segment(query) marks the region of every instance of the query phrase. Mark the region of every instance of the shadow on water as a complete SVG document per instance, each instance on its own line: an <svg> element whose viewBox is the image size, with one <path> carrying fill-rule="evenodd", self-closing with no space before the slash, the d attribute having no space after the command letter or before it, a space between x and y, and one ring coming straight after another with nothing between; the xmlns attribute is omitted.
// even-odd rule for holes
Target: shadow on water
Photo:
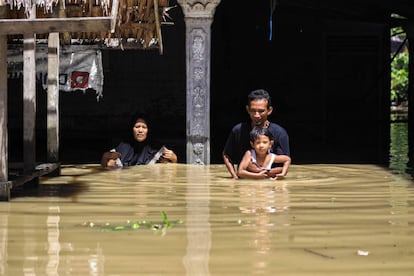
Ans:
<svg viewBox="0 0 414 276"><path fill-rule="evenodd" d="M11 198L28 197L60 197L64 198L68 197L72 197L89 190L89 183L78 179L87 176L91 176L99 174L105 171L98 165L92 165L88 166L82 165L62 165L61 167L65 173L60 175L59 178L63 181L45 185L31 185L30 183L19 186L13 189L11 194ZM40 178L45 180L54 178L56 177L47 175Z"/></svg>
<svg viewBox="0 0 414 276"><path fill-rule="evenodd" d="M84 192L88 191L88 184L80 182L81 183L69 183L71 184L63 183L59 183L47 185L40 185L37 187L27 187L24 185L20 186L13 190L11 198L24 197L72 197Z"/></svg>

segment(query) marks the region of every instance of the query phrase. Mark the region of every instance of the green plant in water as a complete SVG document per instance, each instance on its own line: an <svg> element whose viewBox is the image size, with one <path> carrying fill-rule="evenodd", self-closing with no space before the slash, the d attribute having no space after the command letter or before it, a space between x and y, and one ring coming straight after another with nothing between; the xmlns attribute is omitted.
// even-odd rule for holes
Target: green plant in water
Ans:
<svg viewBox="0 0 414 276"><path fill-rule="evenodd" d="M169 221L167 216L165 212L161 210L162 222L135 221L136 222L127 221L126 224L118 225L113 225L109 223L98 224L91 222L86 222L81 225L92 228L98 228L103 231L126 231L137 230L142 228L146 229L150 229L157 233L159 232L163 235L165 235L167 229L172 227L178 224L182 224L184 222L181 220L173 221Z"/></svg>

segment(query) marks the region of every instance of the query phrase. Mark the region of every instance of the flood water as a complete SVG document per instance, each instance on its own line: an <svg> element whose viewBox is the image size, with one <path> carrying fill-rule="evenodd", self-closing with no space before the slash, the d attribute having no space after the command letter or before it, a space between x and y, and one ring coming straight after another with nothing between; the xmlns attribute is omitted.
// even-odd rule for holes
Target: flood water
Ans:
<svg viewBox="0 0 414 276"><path fill-rule="evenodd" d="M224 165L203 166L180 164L159 164L133 167L120 170L103 170L96 164L63 166L60 177L43 177L37 189L13 189L11 202L1 202L0 217L0 275L260 275L412 275L414 268L414 186L412 178L383 167L372 165L337 165L333 164L293 165L284 180L231 180Z"/></svg>

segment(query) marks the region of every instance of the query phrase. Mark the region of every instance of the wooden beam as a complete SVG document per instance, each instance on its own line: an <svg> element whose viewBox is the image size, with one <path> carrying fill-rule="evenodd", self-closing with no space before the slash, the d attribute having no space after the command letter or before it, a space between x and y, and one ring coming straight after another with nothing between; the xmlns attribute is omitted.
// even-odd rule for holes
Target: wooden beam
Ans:
<svg viewBox="0 0 414 276"><path fill-rule="evenodd" d="M13 179L9 179L9 188L11 189L24 184L36 178L49 174L58 169L60 169L60 163L40 163L42 164L38 164L30 171L28 171L24 172Z"/></svg>
<svg viewBox="0 0 414 276"><path fill-rule="evenodd" d="M48 18L26 19L0 19L0 34L23 34L29 32L40 34L46 34L54 32L103 32L111 30L111 17L92 17L88 18L82 17L77 18Z"/></svg>
<svg viewBox="0 0 414 276"><path fill-rule="evenodd" d="M18 19L0 19L0 34L4 34L8 35L13 34L22 34L30 32L30 33L45 34L56 32L109 32L113 33L115 29L118 10L119 0L114 0L112 4L111 15L102 17L77 17L55 18L40 18Z"/></svg>

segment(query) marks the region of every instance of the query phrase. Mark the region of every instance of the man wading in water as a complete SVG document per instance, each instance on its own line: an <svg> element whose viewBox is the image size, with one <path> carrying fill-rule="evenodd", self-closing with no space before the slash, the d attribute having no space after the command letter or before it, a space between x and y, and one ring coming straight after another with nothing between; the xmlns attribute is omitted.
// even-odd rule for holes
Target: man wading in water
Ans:
<svg viewBox="0 0 414 276"><path fill-rule="evenodd" d="M258 89L251 92L248 96L248 101L246 106L246 110L250 117L251 121L247 122L239 123L233 127L227 139L223 152L223 160L233 179L239 179L235 169L234 164L239 164L245 152L251 148L250 141L250 132L255 126L268 128L274 138L274 143L270 152L280 155L285 155L290 156L289 137L285 129L278 124L272 123L268 120L268 116L270 116L273 110L271 103L271 98L268 92L262 89ZM267 176L273 178L282 171L282 167L275 167L267 172ZM253 164L249 164L249 171L255 171L259 172L260 168Z"/></svg>

